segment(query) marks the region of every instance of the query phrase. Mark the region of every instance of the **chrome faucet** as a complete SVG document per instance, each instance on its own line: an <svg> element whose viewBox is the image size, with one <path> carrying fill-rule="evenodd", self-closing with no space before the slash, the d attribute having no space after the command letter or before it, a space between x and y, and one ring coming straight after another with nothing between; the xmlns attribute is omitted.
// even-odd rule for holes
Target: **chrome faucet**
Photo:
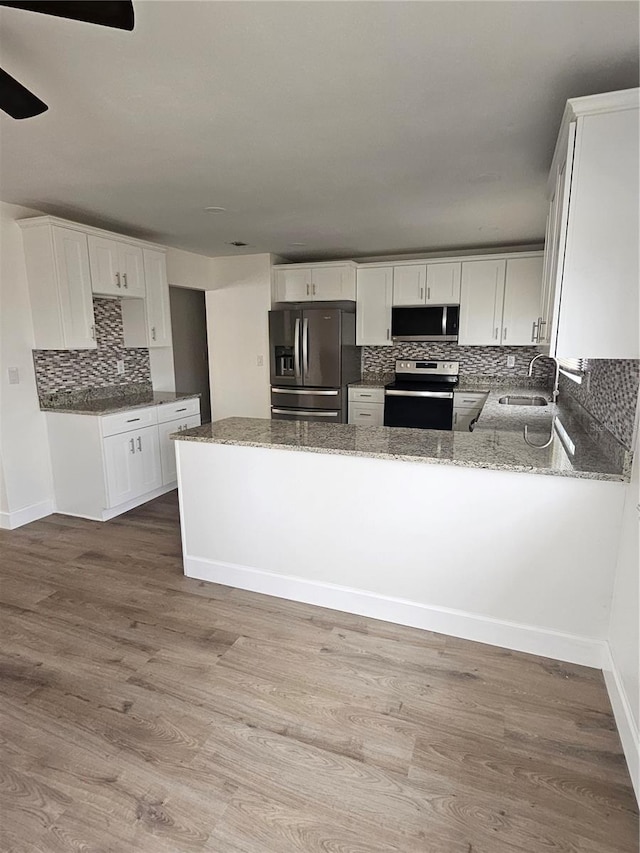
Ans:
<svg viewBox="0 0 640 853"><path fill-rule="evenodd" d="M529 365L528 372L528 376L531 377L534 363L540 358L547 358L553 361L555 366L554 382L553 389L550 399L551 403L556 403L559 394L559 390L558 386L559 382L559 371L560 369L558 360L555 357L541 353L533 357Z"/></svg>

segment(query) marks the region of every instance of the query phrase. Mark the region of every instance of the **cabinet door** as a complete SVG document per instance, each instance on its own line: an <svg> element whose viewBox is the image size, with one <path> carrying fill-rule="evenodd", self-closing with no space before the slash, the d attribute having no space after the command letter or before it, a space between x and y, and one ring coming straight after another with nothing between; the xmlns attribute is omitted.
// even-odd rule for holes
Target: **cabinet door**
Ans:
<svg viewBox="0 0 640 853"><path fill-rule="evenodd" d="M477 261L462 262L459 344L464 345L500 345L506 260Z"/></svg>
<svg viewBox="0 0 640 853"><path fill-rule="evenodd" d="M460 303L461 267L460 261L451 263L427 264L426 271L426 303L440 305L455 305Z"/></svg>
<svg viewBox="0 0 640 853"><path fill-rule="evenodd" d="M199 426L201 422L200 415L194 415L180 420L175 420L159 424L158 429L162 478L162 484L167 485L176 481L177 477L175 446L175 442L169 439L169 435L187 429L194 427Z"/></svg>
<svg viewBox="0 0 640 853"><path fill-rule="evenodd" d="M312 301L311 273L311 269L301 269L298 268L290 270L276 270L276 298L278 302L287 302L308 301Z"/></svg>
<svg viewBox="0 0 640 853"><path fill-rule="evenodd" d="M119 269L122 287L122 296L145 298L145 276L143 262L143 251L140 247L127 244L121 244L119 255Z"/></svg>
<svg viewBox="0 0 640 853"><path fill-rule="evenodd" d="M356 346L368 345L385 346L392 345L391 336L391 316L393 289L393 271L392 267L382 268L358 269L357 274L356 328Z"/></svg>
<svg viewBox="0 0 640 853"><path fill-rule="evenodd" d="M354 300L356 296L355 291L355 270L350 266L341 266L312 268L311 273L311 288L313 300L320 301Z"/></svg>
<svg viewBox="0 0 640 853"><path fill-rule="evenodd" d="M470 409L454 410L453 415L453 431L468 431L471 424L478 416L479 412Z"/></svg>
<svg viewBox="0 0 640 853"><path fill-rule="evenodd" d="M95 236L89 234L88 241L92 288L93 292L99 295L123 296L123 283L120 268L120 245L117 241Z"/></svg>
<svg viewBox="0 0 640 853"><path fill-rule="evenodd" d="M128 432L106 437L103 441L103 447L107 488L107 507L110 508L121 504L138 496L141 492L139 485L139 467L137 457L135 440L137 433L133 432Z"/></svg>
<svg viewBox="0 0 640 853"><path fill-rule="evenodd" d="M166 271L166 257L164 252L146 249L143 251L144 275L146 286L145 306L148 344L150 348L171 346L172 342L169 293Z"/></svg>
<svg viewBox="0 0 640 853"><path fill-rule="evenodd" d="M426 265L407 265L393 267L393 305L399 306L408 305L420 305L425 303L426 295Z"/></svg>
<svg viewBox="0 0 640 853"><path fill-rule="evenodd" d="M64 342L63 346L68 349L89 349L96 348L95 326L87 236L80 232L54 225L52 232L58 285L59 303Z"/></svg>
<svg viewBox="0 0 640 853"><path fill-rule="evenodd" d="M157 426L152 426L136 431L135 441L136 453L138 494L144 494L157 488L162 484L162 477L158 430Z"/></svg>
<svg viewBox="0 0 640 853"><path fill-rule="evenodd" d="M535 342L535 325L538 321L541 295L543 258L539 257L509 259L506 263L506 273L504 298L502 334L501 342L506 345L530 345Z"/></svg>

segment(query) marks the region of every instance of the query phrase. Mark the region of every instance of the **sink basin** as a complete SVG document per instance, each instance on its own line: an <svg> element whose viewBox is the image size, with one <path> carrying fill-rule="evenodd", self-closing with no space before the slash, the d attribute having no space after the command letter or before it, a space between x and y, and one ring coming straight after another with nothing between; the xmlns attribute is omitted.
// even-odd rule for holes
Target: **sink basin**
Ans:
<svg viewBox="0 0 640 853"><path fill-rule="evenodd" d="M499 399L499 404L525 406L547 406L548 402L543 396L525 396L507 395L509 396L504 396Z"/></svg>

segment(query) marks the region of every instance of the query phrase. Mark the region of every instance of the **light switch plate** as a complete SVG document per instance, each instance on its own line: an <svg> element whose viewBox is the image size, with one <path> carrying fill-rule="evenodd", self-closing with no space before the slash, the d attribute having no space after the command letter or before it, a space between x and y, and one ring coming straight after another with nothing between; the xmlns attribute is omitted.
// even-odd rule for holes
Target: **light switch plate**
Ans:
<svg viewBox="0 0 640 853"><path fill-rule="evenodd" d="M19 371L18 367L9 367L8 370L8 380L10 385L15 385L20 383Z"/></svg>
<svg viewBox="0 0 640 853"><path fill-rule="evenodd" d="M257 358L257 365L258 367L262 367L264 363L263 357L262 355L258 355Z"/></svg>
<svg viewBox="0 0 640 853"><path fill-rule="evenodd" d="M507 367L511 368L515 367L515 356L511 355L507 355Z"/></svg>
<svg viewBox="0 0 640 853"><path fill-rule="evenodd" d="M122 376L125 372L125 365L124 360L117 360L116 363L117 374Z"/></svg>

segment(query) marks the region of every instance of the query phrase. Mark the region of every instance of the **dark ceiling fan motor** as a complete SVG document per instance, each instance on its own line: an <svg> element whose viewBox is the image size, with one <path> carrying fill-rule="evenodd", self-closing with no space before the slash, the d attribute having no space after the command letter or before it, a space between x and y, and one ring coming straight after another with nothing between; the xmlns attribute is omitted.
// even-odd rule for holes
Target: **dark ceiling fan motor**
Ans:
<svg viewBox="0 0 640 853"><path fill-rule="evenodd" d="M134 12L131 0L69 0L62 2L55 0L44 0L44 2L23 2L19 0L0 0L0 5L93 24L130 31L134 29ZM0 109L15 119L22 119L39 115L48 109L46 104L5 71L0 68Z"/></svg>

